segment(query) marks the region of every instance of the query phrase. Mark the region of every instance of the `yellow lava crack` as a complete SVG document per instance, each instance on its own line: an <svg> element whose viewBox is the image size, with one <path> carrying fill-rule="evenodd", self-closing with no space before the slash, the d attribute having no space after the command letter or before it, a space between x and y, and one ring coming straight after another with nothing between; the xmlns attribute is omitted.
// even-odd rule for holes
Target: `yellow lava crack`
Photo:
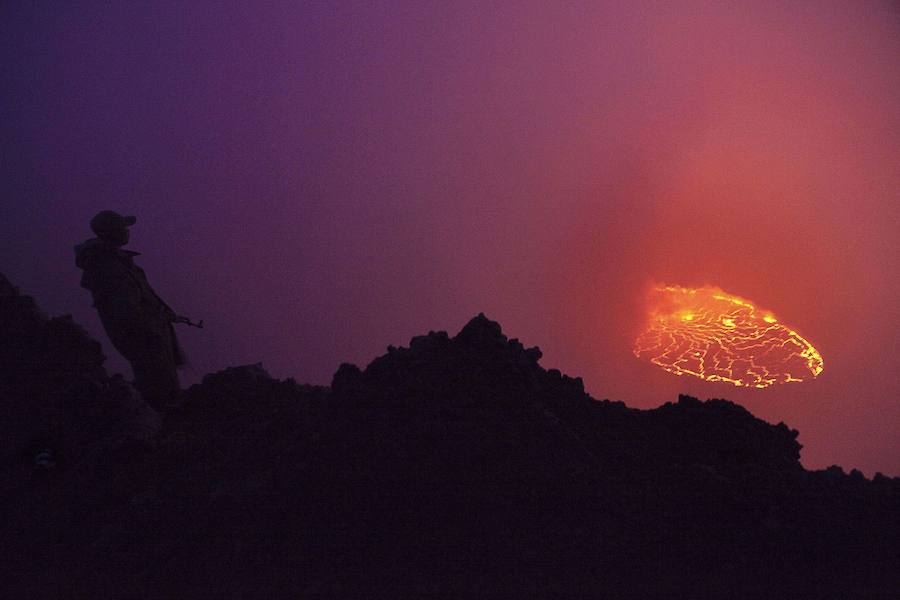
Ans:
<svg viewBox="0 0 900 600"><path fill-rule="evenodd" d="M797 332L781 323L771 312L758 310L753 303L713 287L691 289L678 286L656 287L652 292L647 328L636 340L634 350L636 357L647 359L665 370L679 375L688 374L705 380L726 382L738 386L764 388L777 383L800 382L819 375L823 369L823 358L814 346Z"/></svg>

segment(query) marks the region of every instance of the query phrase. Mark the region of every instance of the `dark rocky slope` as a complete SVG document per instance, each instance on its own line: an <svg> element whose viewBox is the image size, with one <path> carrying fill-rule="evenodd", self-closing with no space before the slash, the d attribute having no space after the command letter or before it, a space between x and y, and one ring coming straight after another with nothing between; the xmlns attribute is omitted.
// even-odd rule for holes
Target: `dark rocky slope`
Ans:
<svg viewBox="0 0 900 600"><path fill-rule="evenodd" d="M504 337L498 324L479 314L452 339L443 331L413 338L409 348L391 348L364 369L342 364L329 388L271 379L260 366L242 366L212 374L190 389L186 410L163 420L144 406L125 381L105 373L100 346L68 317L49 318L0 276L0 401L2 408L2 537L6 558L1 597L338 597L412 595L618 595L824 597L888 595L900 589L900 480L832 469L810 473L800 466L796 430L767 424L732 402L682 397L655 410L643 411L587 396L580 381L539 366L540 351Z"/></svg>

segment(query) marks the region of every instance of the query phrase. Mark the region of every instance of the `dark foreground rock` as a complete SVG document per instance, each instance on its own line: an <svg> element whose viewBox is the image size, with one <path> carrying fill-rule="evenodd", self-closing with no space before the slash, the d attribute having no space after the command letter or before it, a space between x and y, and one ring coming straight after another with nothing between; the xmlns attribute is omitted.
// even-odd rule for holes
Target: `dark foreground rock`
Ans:
<svg viewBox="0 0 900 600"><path fill-rule="evenodd" d="M3 408L2 530L5 561L0 597L173 598L501 596L842 597L890 595L900 589L900 480L832 469L812 473L801 468L796 430L767 424L730 401L682 398L645 412L587 396L580 381L539 366L540 351L504 337L498 324L479 314L452 339L443 331L413 338L409 348L393 348L363 369L342 364L328 389L272 379L259 364L227 369L190 388L186 409L160 420L121 378L108 377L99 345L68 317L50 319L0 275L0 402Z"/></svg>

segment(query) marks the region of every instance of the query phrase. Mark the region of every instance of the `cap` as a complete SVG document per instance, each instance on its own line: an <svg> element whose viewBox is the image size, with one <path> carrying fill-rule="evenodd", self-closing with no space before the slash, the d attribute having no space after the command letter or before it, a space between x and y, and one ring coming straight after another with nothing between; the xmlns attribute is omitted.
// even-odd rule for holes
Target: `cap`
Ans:
<svg viewBox="0 0 900 600"><path fill-rule="evenodd" d="M90 221L90 226L94 233L96 234L123 229L135 224L136 220L136 216L123 216L116 212L109 210L103 210L96 214Z"/></svg>

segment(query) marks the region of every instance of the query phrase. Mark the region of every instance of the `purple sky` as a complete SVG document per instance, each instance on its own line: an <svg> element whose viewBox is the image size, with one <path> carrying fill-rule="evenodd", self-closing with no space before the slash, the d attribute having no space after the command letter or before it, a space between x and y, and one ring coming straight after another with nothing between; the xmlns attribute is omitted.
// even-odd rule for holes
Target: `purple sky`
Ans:
<svg viewBox="0 0 900 600"><path fill-rule="evenodd" d="M397 1L376 3L80 3L0 3L2 198L0 269L52 314L70 313L106 345L111 371L129 371L107 342L73 262L72 246L88 237L89 217L104 207L139 216L131 243L156 290L177 310L207 323L206 330L179 329L193 366L184 383L226 366L260 361L275 375L323 385L344 360L361 364L429 329L456 331L479 310L502 323L507 334L544 350L543 364L583 378L590 394L648 408L676 398L677 392L736 400L764 419L800 429L806 467L840 465L900 476L900 372L897 368L900 277L900 12L891 2L681 3L484 3ZM674 377L634 358L630 347L643 319L641 296L651 282L717 286L767 307L815 344L825 358L825 372L814 382L751 391Z"/></svg>

